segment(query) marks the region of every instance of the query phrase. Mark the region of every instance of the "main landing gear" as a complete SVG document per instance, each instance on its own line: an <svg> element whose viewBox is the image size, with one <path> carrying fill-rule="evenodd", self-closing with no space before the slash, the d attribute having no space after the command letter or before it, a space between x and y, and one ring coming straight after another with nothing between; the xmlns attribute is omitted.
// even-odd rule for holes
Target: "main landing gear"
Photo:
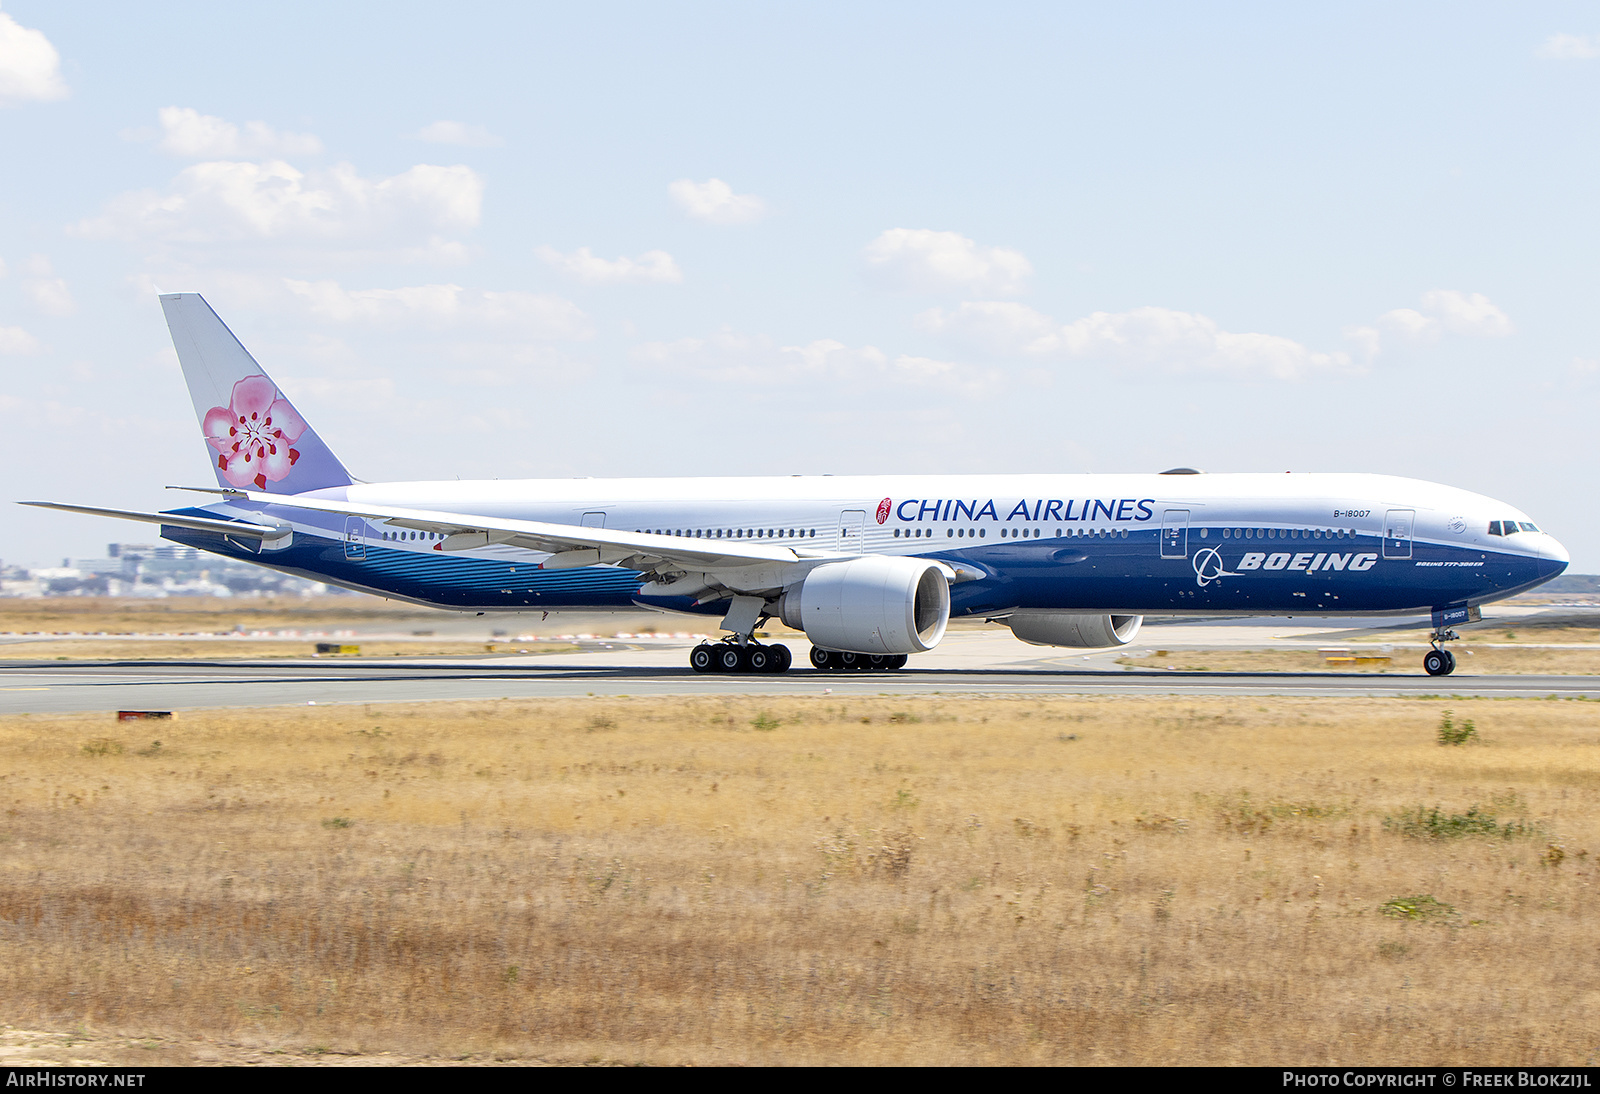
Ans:
<svg viewBox="0 0 1600 1094"><path fill-rule="evenodd" d="M788 647L781 645L763 645L752 642L741 645L733 640L717 643L702 643L691 650L690 665L697 673L743 673L780 674L787 671L792 663L792 654Z"/></svg>
<svg viewBox="0 0 1600 1094"><path fill-rule="evenodd" d="M826 650L819 647L813 647L810 658L814 667L820 671L893 671L904 667L908 660L908 655L873 655Z"/></svg>
<svg viewBox="0 0 1600 1094"><path fill-rule="evenodd" d="M1449 676L1456 668L1456 660L1453 654L1444 647L1443 643L1457 639L1458 635L1453 630L1439 629L1430 636L1432 647L1423 660L1425 671L1431 676Z"/></svg>

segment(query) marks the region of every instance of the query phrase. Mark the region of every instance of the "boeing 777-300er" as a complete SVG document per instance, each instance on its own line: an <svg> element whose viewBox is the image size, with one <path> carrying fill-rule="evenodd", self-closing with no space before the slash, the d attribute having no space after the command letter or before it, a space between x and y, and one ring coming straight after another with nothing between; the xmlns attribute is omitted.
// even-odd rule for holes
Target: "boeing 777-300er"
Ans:
<svg viewBox="0 0 1600 1094"><path fill-rule="evenodd" d="M1433 632L1424 667L1433 676L1452 672L1454 625L1479 619L1479 606L1532 588L1562 573L1570 559L1564 547L1516 508L1475 493L1417 480L1369 474L1069 474L518 480L367 483L355 479L199 294L160 296L216 477L218 501L156 514L43 502L28 504L155 523L164 539L295 575L390 598L457 611L654 610L721 616L724 639L693 648L690 665L700 672L783 672L791 665L788 648L755 641L764 619L777 618L807 635L818 670L896 669L939 643L952 616L1002 622L1024 643L1088 649L1125 645L1146 616L1375 616L1431 613Z"/></svg>

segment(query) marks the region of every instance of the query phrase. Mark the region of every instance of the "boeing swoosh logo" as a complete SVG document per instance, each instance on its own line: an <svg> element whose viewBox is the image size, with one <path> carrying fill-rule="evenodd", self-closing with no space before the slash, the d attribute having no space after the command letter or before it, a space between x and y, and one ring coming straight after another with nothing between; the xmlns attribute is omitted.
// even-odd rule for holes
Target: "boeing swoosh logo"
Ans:
<svg viewBox="0 0 1600 1094"><path fill-rule="evenodd" d="M1203 587L1226 576L1240 576L1227 570L1219 551L1214 548L1206 548L1195 553L1193 564L1199 586Z"/></svg>

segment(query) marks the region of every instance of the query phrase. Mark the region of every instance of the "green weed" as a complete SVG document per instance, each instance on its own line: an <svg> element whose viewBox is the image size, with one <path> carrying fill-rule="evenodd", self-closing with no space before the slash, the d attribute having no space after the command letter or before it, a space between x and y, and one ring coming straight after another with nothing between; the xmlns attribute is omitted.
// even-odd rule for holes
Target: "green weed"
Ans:
<svg viewBox="0 0 1600 1094"><path fill-rule="evenodd" d="M1493 811L1474 804L1464 813L1446 813L1437 806L1430 809L1419 806L1394 815L1385 815L1382 823L1384 830L1410 838L1447 839L1476 836L1508 839L1540 836L1543 830L1537 823L1520 820L1500 822Z"/></svg>
<svg viewBox="0 0 1600 1094"><path fill-rule="evenodd" d="M1456 910L1452 905L1439 901L1428 893L1392 899L1382 904L1380 910L1384 916L1409 921L1436 922L1445 921L1455 918Z"/></svg>
<svg viewBox="0 0 1600 1094"><path fill-rule="evenodd" d="M1460 745L1476 739L1478 735L1474 722L1466 718L1458 725L1454 723L1451 711L1446 710L1443 715L1437 733L1437 740L1440 745Z"/></svg>

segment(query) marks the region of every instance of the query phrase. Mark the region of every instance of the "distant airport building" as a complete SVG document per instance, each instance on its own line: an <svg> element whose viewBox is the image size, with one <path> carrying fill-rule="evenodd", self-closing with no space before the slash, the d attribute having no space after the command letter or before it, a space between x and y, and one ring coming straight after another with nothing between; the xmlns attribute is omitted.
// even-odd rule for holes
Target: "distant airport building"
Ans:
<svg viewBox="0 0 1600 1094"><path fill-rule="evenodd" d="M28 598L74 596L108 596L152 598L191 596L229 597L274 595L309 596L341 591L319 582L312 582L226 559L187 546L162 543L109 543L104 558L63 559L61 566L28 568L0 563L0 598Z"/></svg>

